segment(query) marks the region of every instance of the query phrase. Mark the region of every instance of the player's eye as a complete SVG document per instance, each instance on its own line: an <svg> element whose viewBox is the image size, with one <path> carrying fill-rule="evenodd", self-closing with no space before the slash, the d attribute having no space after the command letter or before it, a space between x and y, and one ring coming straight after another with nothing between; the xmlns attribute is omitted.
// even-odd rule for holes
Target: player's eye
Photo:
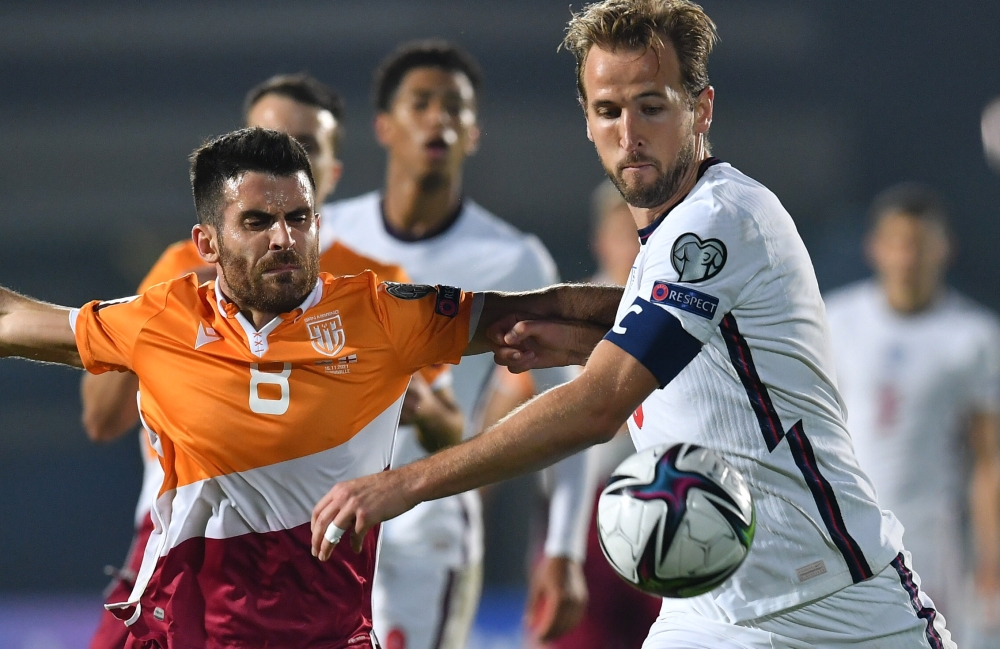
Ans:
<svg viewBox="0 0 1000 649"><path fill-rule="evenodd" d="M661 113L665 111L665 107L661 105L646 105L641 108L643 115L656 115Z"/></svg>
<svg viewBox="0 0 1000 649"><path fill-rule="evenodd" d="M621 112L621 108L613 107L603 106L596 109L597 116L608 119L614 119L620 116Z"/></svg>
<svg viewBox="0 0 1000 649"><path fill-rule="evenodd" d="M244 220L244 225L247 229L254 230L259 230L264 229L268 226L268 221L262 218L258 217L250 217L245 219Z"/></svg>

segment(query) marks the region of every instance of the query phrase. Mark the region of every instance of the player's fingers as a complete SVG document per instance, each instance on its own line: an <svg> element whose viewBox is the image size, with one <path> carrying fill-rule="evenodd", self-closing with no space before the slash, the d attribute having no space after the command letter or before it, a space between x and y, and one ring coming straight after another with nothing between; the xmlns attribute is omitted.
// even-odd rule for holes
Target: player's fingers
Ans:
<svg viewBox="0 0 1000 649"><path fill-rule="evenodd" d="M354 524L354 518L352 514L348 514L345 510L341 510L328 526L324 532L318 555L319 561L328 561L334 549L339 542L346 531L352 529Z"/></svg>

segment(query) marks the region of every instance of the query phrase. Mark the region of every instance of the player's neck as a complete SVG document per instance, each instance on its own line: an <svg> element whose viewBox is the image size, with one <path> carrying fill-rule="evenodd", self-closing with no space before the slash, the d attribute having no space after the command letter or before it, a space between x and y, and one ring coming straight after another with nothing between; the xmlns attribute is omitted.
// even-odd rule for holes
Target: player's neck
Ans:
<svg viewBox="0 0 1000 649"><path fill-rule="evenodd" d="M445 176L437 186L430 186L421 178L415 176L390 162L387 174L383 200L383 212L388 226L396 233L403 235L405 239L415 240L430 236L443 229L454 216L461 199L461 171L450 177Z"/></svg>
<svg viewBox="0 0 1000 649"><path fill-rule="evenodd" d="M649 226L661 216L670 210L685 198L699 180L699 171L701 164L710 156L699 143L695 157L684 174L677 190L671 195L669 199L659 205L648 208L641 208L628 205L637 227L640 230Z"/></svg>
<svg viewBox="0 0 1000 649"><path fill-rule="evenodd" d="M893 311L905 315L916 314L929 308L936 300L941 291L941 287L936 284L928 286L898 286L884 281L882 287L887 303Z"/></svg>
<svg viewBox="0 0 1000 649"><path fill-rule="evenodd" d="M224 300L236 306L247 321L258 331L281 314L261 311L246 307L231 297L232 293L227 284L223 273L219 271L216 281L216 290L220 292Z"/></svg>

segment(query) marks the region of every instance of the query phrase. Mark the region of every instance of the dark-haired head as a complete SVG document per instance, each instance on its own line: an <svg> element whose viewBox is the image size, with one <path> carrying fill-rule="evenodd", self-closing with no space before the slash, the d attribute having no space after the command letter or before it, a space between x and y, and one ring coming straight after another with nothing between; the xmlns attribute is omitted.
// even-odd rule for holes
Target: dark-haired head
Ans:
<svg viewBox="0 0 1000 649"><path fill-rule="evenodd" d="M948 208L942 196L930 186L915 182L903 182L888 188L879 193L872 202L869 212L871 227L875 228L884 217L894 214L902 215L932 224L944 233L948 233Z"/></svg>
<svg viewBox="0 0 1000 649"><path fill-rule="evenodd" d="M244 119L249 120L250 114L255 105L266 96L273 95L287 98L304 105L328 111L335 120L331 141L334 151L338 151L342 135L345 112L343 101L334 89L306 73L302 72L294 74L282 74L273 76L252 88L245 97L243 108Z"/></svg>
<svg viewBox="0 0 1000 649"><path fill-rule="evenodd" d="M308 156L301 144L287 134L257 127L238 130L212 139L194 151L190 158L190 176L196 211L200 222L218 228L221 224L225 184L229 181L238 178L247 172L258 172L287 178L303 172L307 178L314 193L315 185Z"/></svg>
<svg viewBox="0 0 1000 649"><path fill-rule="evenodd" d="M398 89L407 73L414 69L430 67L464 75L477 96L482 79L482 72L477 62L469 53L455 45L441 40L418 40L402 44L382 61L375 74L374 87L374 100L376 111L385 112L389 110Z"/></svg>
<svg viewBox="0 0 1000 649"><path fill-rule="evenodd" d="M318 220L315 211L315 188L306 151L298 142L287 134L261 128L246 128L212 139L193 153L191 160L191 177L196 208L200 222L193 230L194 242L203 260L218 267L218 288L259 328L278 314L294 310L314 288L319 270Z"/></svg>
<svg viewBox="0 0 1000 649"><path fill-rule="evenodd" d="M872 223L867 242L867 253L889 305L896 310L905 313L920 311L932 303L936 295L940 294L952 248L947 228L947 209L943 199L933 188L917 183L903 183L886 189L875 198L870 211Z"/></svg>

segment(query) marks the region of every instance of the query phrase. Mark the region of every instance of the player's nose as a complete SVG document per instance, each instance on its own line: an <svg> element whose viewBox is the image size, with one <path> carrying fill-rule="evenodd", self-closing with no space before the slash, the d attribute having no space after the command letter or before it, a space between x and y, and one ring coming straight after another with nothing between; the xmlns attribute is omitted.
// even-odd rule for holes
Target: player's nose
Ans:
<svg viewBox="0 0 1000 649"><path fill-rule="evenodd" d="M637 121L630 110L623 110L619 122L619 128L620 146L627 151L631 152L639 148L643 145L643 139L639 133Z"/></svg>
<svg viewBox="0 0 1000 649"><path fill-rule="evenodd" d="M284 250L289 249L294 246L294 239L291 226L283 219L276 219L270 230L269 250Z"/></svg>

